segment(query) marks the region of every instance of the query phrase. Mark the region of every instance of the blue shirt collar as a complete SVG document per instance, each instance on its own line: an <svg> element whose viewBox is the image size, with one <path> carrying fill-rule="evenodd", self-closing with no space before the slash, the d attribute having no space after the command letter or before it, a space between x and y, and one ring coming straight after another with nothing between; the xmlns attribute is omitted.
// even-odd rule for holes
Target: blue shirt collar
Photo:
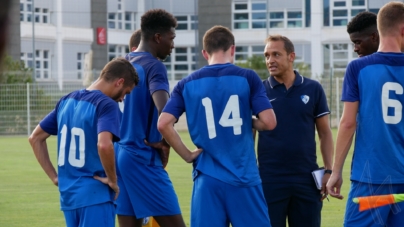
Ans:
<svg viewBox="0 0 404 227"><path fill-rule="evenodd" d="M293 84L293 86L298 86L302 84L303 84L304 80L304 77L299 74L296 70L294 70L295 76L296 74L295 80ZM282 84L280 83L279 82L275 80L273 76L270 76L268 79L269 83L271 87L272 88L276 86Z"/></svg>

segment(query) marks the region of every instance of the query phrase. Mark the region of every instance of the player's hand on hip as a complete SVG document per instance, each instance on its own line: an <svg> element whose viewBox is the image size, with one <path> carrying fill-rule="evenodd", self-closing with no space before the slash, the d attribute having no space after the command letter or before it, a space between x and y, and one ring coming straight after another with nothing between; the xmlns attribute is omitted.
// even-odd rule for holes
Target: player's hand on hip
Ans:
<svg viewBox="0 0 404 227"><path fill-rule="evenodd" d="M193 152L192 150L190 157L187 161L189 163L193 162L200 154L203 150L202 148L196 148Z"/></svg>
<svg viewBox="0 0 404 227"><path fill-rule="evenodd" d="M56 186L58 186L58 177L54 177L56 178L52 179L53 184Z"/></svg>
<svg viewBox="0 0 404 227"><path fill-rule="evenodd" d="M343 196L339 193L341 192L341 188L343 181L341 173L333 172L330 177L330 178L327 183L326 187L329 195L335 198L339 199L343 199Z"/></svg>
<svg viewBox="0 0 404 227"><path fill-rule="evenodd" d="M109 177L105 177L95 176L93 178L100 181L105 184L106 184L116 193L114 199L115 200L116 200L118 196L120 191L117 183L115 182L110 182L108 178Z"/></svg>
<svg viewBox="0 0 404 227"><path fill-rule="evenodd" d="M166 139L162 139L161 141L155 143L151 143L146 140L144 140L144 143L148 146L155 148L158 152L160 156L162 163L164 169L167 166L169 158L170 150L171 146L164 140Z"/></svg>

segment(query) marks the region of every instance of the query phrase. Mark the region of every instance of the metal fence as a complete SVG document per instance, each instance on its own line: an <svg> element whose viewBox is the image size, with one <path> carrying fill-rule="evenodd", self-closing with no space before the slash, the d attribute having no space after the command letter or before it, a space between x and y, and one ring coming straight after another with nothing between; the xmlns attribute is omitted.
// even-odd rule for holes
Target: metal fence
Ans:
<svg viewBox="0 0 404 227"><path fill-rule="evenodd" d="M29 135L43 117L51 111L55 106L58 100L63 96L75 90L82 89L85 87L80 83L64 83L62 90L60 90L57 83L29 83L25 84L0 84L0 136L9 135ZM325 78L320 81L325 91L330 109L331 110L330 123L332 127L338 126L339 120L342 110L342 105L340 101L340 97L342 86L342 78L337 78L333 79ZM176 84L170 84L171 88ZM180 124L185 125L181 121ZM179 120L185 119L184 117Z"/></svg>

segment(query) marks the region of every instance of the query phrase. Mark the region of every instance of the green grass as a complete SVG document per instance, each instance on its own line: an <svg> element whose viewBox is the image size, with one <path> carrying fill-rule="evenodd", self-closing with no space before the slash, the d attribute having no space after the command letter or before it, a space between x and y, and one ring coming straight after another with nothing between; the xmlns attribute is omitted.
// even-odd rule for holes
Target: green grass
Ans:
<svg viewBox="0 0 404 227"><path fill-rule="evenodd" d="M27 137L2 137L0 140L0 226L9 227L27 227L64 226L64 219L63 214L59 209L59 196L57 188L51 182L42 170L35 158L28 142ZM193 181L191 176L192 166L186 163L172 150L168 167L168 171L172 180L179 199L185 222L189 227L190 201ZM332 227L342 225L346 199L340 201L336 199L330 198L330 202L325 200L322 213L322 226ZM349 175L351 158L352 154L349 154L344 169L344 178L345 182L342 191L343 195L347 197L349 186ZM48 141L48 147L50 148L52 161L56 164L56 137L51 137ZM190 140L187 132L180 132L181 136L190 149L194 147ZM318 159L321 166L321 154ZM337 130L333 130L334 136Z"/></svg>

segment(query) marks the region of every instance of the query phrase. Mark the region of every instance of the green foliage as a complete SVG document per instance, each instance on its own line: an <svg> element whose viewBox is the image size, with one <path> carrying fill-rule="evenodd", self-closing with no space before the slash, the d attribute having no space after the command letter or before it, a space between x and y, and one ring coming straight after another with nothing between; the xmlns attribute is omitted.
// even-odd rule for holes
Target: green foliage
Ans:
<svg viewBox="0 0 404 227"><path fill-rule="evenodd" d="M254 55L250 57L244 62L238 61L237 60L235 64L239 66L244 68L248 68L254 70L260 77L263 80L269 77L269 74L266 66L264 57L262 56Z"/></svg>
<svg viewBox="0 0 404 227"><path fill-rule="evenodd" d="M25 67L25 65L23 61L15 61L9 56L5 56L2 69L0 73L0 84L8 84L23 83L27 83L32 82L32 69L30 68Z"/></svg>
<svg viewBox="0 0 404 227"><path fill-rule="evenodd" d="M245 61L236 61L236 63L235 64L239 66L244 68L248 68L253 70L259 75L262 80L267 79L270 75L267 69L264 56L262 56L254 55L250 57ZM294 63L294 69L298 71L301 75L308 77L310 77L311 73L311 67L309 64L303 63Z"/></svg>

